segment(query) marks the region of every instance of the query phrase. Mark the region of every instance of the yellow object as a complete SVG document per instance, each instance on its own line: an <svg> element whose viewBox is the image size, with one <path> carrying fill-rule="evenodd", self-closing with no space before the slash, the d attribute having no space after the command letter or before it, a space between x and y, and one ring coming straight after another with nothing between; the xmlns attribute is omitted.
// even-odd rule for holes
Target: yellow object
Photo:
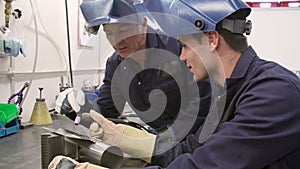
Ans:
<svg viewBox="0 0 300 169"><path fill-rule="evenodd" d="M30 122L36 125L43 125L52 124L53 122L49 112L46 104L44 99L36 99L36 103L35 103L33 111L31 117Z"/></svg>
<svg viewBox="0 0 300 169"><path fill-rule="evenodd" d="M107 169L109 168L99 166L89 163L88 164L86 168L87 169Z"/></svg>
<svg viewBox="0 0 300 169"><path fill-rule="evenodd" d="M122 137L118 146L125 152L127 152L133 156L135 158L139 158L149 163L151 163L152 156L155 145L156 140L156 136L145 131L140 130L136 128L126 125L124 125L124 129ZM119 124L122 125L124 124Z"/></svg>
<svg viewBox="0 0 300 169"><path fill-rule="evenodd" d="M91 109L90 116L101 126L99 126L94 123L90 126L91 136L94 137L100 136L103 142L112 145L118 146L125 152L131 155L135 158L139 158L149 163L151 162L151 160L155 144L156 139L156 135L138 129L127 125L121 124L116 124L110 121L105 118L100 114L92 110Z"/></svg>

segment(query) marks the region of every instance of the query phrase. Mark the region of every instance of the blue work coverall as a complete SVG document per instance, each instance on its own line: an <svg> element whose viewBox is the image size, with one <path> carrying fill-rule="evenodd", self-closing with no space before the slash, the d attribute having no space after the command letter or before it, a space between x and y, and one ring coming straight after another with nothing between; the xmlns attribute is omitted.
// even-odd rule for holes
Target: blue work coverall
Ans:
<svg viewBox="0 0 300 169"><path fill-rule="evenodd" d="M188 135L187 139L163 154L157 155L152 158L153 165L159 165L162 167L154 166L147 167L147 169L157 169L164 167L171 169L300 169L300 81L295 74L276 63L263 60L259 58L253 49L250 46L242 55L237 64L230 78L227 79L227 94L225 108L225 112L222 120L214 134L211 135L203 145L199 144L198 139L199 130L196 135Z"/></svg>
<svg viewBox="0 0 300 169"><path fill-rule="evenodd" d="M108 118L117 118L123 111L126 100L140 118L147 124L158 131L163 131L174 122L178 116L179 112L186 112L197 111L196 116L192 117L195 121L189 132L193 133L196 132L203 122L208 112L210 103L210 85L208 80L198 84L194 81L193 76L190 72L185 72L186 67L185 63L179 60L179 56L181 51L181 47L177 40L158 33L149 28L151 33L147 33L147 49L155 49L147 53L143 70L133 59L126 59L126 66L120 64L124 64L124 59L116 52L108 59L106 65L105 76L103 80L103 84L100 88L100 93L97 102L101 113ZM165 96L167 101L164 108L164 103L159 101ZM114 101L112 97L112 87L115 92ZM201 100L201 109L199 109L199 93ZM193 88L193 84L199 85L198 89ZM151 92L154 99L148 99ZM118 80L113 86L113 78ZM155 91L155 89L160 89L163 93ZM134 78L130 78L131 74L135 74ZM165 69L170 72L161 71ZM148 110L152 107L152 112ZM155 118L151 117L152 113ZM129 90L125 89L129 86ZM116 74L120 74L118 77Z"/></svg>

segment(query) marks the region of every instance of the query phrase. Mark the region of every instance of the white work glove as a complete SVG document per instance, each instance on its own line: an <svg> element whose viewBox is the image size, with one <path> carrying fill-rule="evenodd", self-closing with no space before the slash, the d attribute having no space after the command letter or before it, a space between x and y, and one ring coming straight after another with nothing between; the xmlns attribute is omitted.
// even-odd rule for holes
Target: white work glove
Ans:
<svg viewBox="0 0 300 169"><path fill-rule="evenodd" d="M119 147L125 152L131 155L135 158L139 158L149 163L150 163L154 148L156 139L156 135L138 129L127 125L121 124L116 124L109 120L108 120L100 114L92 110L91 109L90 115L95 122L91 124L90 129L91 136L94 137L100 138L104 143Z"/></svg>
<svg viewBox="0 0 300 169"><path fill-rule="evenodd" d="M56 103L55 111L61 114L66 114L72 112L72 111L79 112L82 106L84 106L85 102L85 96L84 92L80 89L70 88L68 88L66 89L58 95L58 96L55 103Z"/></svg>
<svg viewBox="0 0 300 169"><path fill-rule="evenodd" d="M82 163L80 163L69 157L64 156L60 155L59 155L54 158L53 159L48 166L48 169L61 169L70 168L72 167L74 169L107 169L107 168L95 165L88 162Z"/></svg>

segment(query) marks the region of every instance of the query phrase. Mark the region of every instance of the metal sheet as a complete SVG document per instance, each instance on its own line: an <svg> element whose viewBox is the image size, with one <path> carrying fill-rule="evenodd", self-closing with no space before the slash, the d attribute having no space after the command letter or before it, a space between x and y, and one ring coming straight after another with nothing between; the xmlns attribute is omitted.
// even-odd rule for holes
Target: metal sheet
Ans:
<svg viewBox="0 0 300 169"><path fill-rule="evenodd" d="M59 134L65 136L69 138L72 138L84 140L89 140L95 142L96 139L91 137L89 129L84 126L80 124L75 124L74 121L63 115L53 115L53 117L52 117L55 121L55 123L48 127L43 127L46 129L57 134Z"/></svg>

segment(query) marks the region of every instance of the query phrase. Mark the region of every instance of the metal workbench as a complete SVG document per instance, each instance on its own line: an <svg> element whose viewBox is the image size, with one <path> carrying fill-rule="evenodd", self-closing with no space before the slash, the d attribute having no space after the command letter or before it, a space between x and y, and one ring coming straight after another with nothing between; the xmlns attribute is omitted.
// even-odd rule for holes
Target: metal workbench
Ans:
<svg viewBox="0 0 300 169"><path fill-rule="evenodd" d="M42 127L52 126L48 125L38 126L37 125L23 129L21 129L16 133L2 137L0 137L0 168L3 169L42 169L41 154L41 134L50 132ZM125 165L121 167L123 169L128 168L132 169L133 168L141 168L144 164L139 161L135 161L125 160L124 163ZM135 163L138 166L134 167L128 167L128 161Z"/></svg>
<svg viewBox="0 0 300 169"><path fill-rule="evenodd" d="M39 126L27 127L29 128L22 129L16 133L2 137L0 139L0 168L3 169L41 169L41 139L40 134L48 131Z"/></svg>

